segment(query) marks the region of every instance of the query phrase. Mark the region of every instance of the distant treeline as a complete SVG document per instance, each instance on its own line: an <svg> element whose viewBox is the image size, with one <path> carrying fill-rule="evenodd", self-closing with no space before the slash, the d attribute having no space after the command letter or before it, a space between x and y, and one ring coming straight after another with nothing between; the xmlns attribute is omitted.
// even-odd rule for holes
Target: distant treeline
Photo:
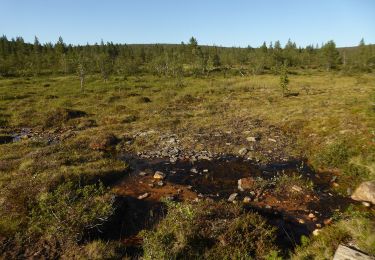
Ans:
<svg viewBox="0 0 375 260"><path fill-rule="evenodd" d="M366 45L363 38L357 47L343 48L337 49L334 41L330 41L319 47L311 45L304 48L297 47L295 43L289 40L285 46L281 46L280 41L268 44L264 43L261 47L255 48L250 47L245 48L235 47L200 46L193 36L188 43L174 44L148 44L140 45L115 44L110 42L91 45L79 46L64 43L61 37L55 44L49 43L41 44L36 36L33 44L24 42L23 38L19 37L9 40L4 35L0 39L0 76L23 76L57 74L81 74L101 73L105 80L112 74L127 76L145 73L150 73L162 76L178 77L189 75L205 75L209 73L234 71L241 74L251 74L276 73L281 65L296 68L305 68L327 70L342 70L348 72L369 72L375 69L375 45Z"/></svg>

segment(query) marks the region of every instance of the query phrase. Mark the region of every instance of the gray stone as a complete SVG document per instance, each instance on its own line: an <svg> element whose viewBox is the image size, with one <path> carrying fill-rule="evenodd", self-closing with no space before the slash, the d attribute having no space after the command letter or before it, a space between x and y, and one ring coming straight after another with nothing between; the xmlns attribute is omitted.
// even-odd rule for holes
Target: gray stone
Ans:
<svg viewBox="0 0 375 260"><path fill-rule="evenodd" d="M375 180L371 181L369 181L361 183L357 189L354 192L351 197L354 200L358 201L362 201L369 202L375 205Z"/></svg>
<svg viewBox="0 0 375 260"><path fill-rule="evenodd" d="M139 196L138 197L139 201L140 200L144 199L150 196L150 194L149 193L145 193Z"/></svg>
<svg viewBox="0 0 375 260"><path fill-rule="evenodd" d="M333 260L374 260L375 258L367 255L362 252L359 251L348 247L343 245L339 245L337 249L333 258Z"/></svg>
<svg viewBox="0 0 375 260"><path fill-rule="evenodd" d="M238 195L238 193L234 193L230 195L228 199L228 202L234 202L236 199Z"/></svg>
<svg viewBox="0 0 375 260"><path fill-rule="evenodd" d="M196 168L192 168L191 167L190 172L194 173L198 173L198 170Z"/></svg>

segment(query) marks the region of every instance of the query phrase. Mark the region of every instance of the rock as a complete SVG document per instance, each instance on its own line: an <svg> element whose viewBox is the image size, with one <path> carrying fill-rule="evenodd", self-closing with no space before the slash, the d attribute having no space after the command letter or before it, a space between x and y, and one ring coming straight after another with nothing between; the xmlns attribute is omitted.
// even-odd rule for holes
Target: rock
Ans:
<svg viewBox="0 0 375 260"><path fill-rule="evenodd" d="M316 216L312 213L311 213L307 216L311 219L314 219L315 217Z"/></svg>
<svg viewBox="0 0 375 260"><path fill-rule="evenodd" d="M241 148L238 153L242 156L244 156L248 153L248 149L246 148Z"/></svg>
<svg viewBox="0 0 375 260"><path fill-rule="evenodd" d="M298 223L303 224L305 223L305 220L299 218L298 221Z"/></svg>
<svg viewBox="0 0 375 260"><path fill-rule="evenodd" d="M339 245L333 257L333 260L374 260L374 257L368 255L354 248L345 246L343 245Z"/></svg>
<svg viewBox="0 0 375 260"><path fill-rule="evenodd" d="M234 202L236 199L238 195L238 193L234 193L230 195L228 199L228 202Z"/></svg>
<svg viewBox="0 0 375 260"><path fill-rule="evenodd" d="M163 181L159 181L158 180L157 185L161 187L164 186L164 182Z"/></svg>
<svg viewBox="0 0 375 260"><path fill-rule="evenodd" d="M354 200L358 201L362 201L369 202L375 205L375 180L371 180L373 181L369 181L361 183L357 189L354 192L351 197Z"/></svg>
<svg viewBox="0 0 375 260"><path fill-rule="evenodd" d="M144 199L150 196L150 194L149 193L145 193L139 196L138 197L139 201L140 200Z"/></svg>
<svg viewBox="0 0 375 260"><path fill-rule="evenodd" d="M252 189L254 185L255 181L252 177L248 177L246 178L242 178L238 180L238 189L241 191Z"/></svg>
<svg viewBox="0 0 375 260"><path fill-rule="evenodd" d="M365 207L369 207L372 205L368 202L362 202L362 203Z"/></svg>
<svg viewBox="0 0 375 260"><path fill-rule="evenodd" d="M315 229L313 232L314 237L315 236L318 236L321 231L320 229Z"/></svg>
<svg viewBox="0 0 375 260"><path fill-rule="evenodd" d="M259 139L258 138L254 137L249 136L251 137L247 137L246 140L250 142L255 142Z"/></svg>
<svg viewBox="0 0 375 260"><path fill-rule="evenodd" d="M139 172L139 175L142 176L146 176L147 174L147 172L143 171Z"/></svg>
<svg viewBox="0 0 375 260"><path fill-rule="evenodd" d="M251 197L247 196L245 196L243 200L243 203L247 204L251 202Z"/></svg>
<svg viewBox="0 0 375 260"><path fill-rule="evenodd" d="M275 142L277 142L275 139L269 138L268 137L268 141Z"/></svg>
<svg viewBox="0 0 375 260"><path fill-rule="evenodd" d="M302 188L296 185L294 185L291 187L292 191L297 192L302 192Z"/></svg>
<svg viewBox="0 0 375 260"><path fill-rule="evenodd" d="M156 179L161 179L161 180L165 178L166 176L166 174L160 171L156 171L154 174L153 178Z"/></svg>
<svg viewBox="0 0 375 260"><path fill-rule="evenodd" d="M198 170L196 168L192 168L191 167L190 172L194 173L198 173Z"/></svg>

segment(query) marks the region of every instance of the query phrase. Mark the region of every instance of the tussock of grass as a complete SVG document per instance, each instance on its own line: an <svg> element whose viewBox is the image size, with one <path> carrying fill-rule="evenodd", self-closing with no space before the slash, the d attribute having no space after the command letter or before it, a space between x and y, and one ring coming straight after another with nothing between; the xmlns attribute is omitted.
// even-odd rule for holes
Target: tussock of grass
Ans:
<svg viewBox="0 0 375 260"><path fill-rule="evenodd" d="M154 231L144 232L144 259L173 259L180 258L229 259L263 258L272 253L275 254L277 248L273 244L275 236L275 230L266 224L265 220L255 213L246 213L238 206L232 204L222 203L208 203L204 202L197 204L182 204L168 203L168 215L161 222Z"/></svg>

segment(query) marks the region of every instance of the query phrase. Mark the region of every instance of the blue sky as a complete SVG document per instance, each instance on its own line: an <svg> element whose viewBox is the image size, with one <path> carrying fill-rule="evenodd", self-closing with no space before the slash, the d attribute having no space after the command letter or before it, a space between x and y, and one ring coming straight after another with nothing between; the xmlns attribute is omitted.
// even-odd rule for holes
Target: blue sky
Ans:
<svg viewBox="0 0 375 260"><path fill-rule="evenodd" d="M42 42L55 42L60 34L67 43L80 44L100 42L101 39L118 43L179 43L188 40L191 36L195 36L200 44L214 44L224 46L245 46L250 45L254 47L261 45L264 40L268 42L280 40L283 45L290 38L301 46L320 43L333 39L338 46L348 46L357 45L363 36L367 43L375 43L375 0L268 0L264 1L244 0L96 0L0 0L0 34L4 34L10 37L21 36L27 41L33 41L36 34Z"/></svg>

